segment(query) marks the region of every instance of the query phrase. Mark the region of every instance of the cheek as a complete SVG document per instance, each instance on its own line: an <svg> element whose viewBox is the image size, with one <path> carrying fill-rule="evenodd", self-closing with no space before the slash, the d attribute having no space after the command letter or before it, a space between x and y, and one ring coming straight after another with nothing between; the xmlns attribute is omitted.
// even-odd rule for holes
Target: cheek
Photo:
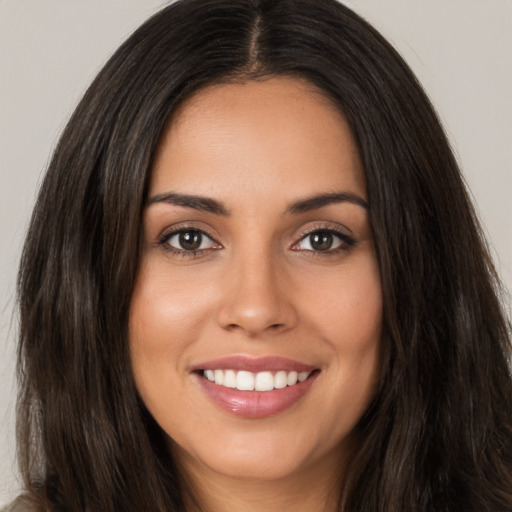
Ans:
<svg viewBox="0 0 512 512"><path fill-rule="evenodd" d="M192 279L186 280L173 278L177 273L172 274L167 267L161 268L160 264L155 265L150 258L141 268L131 302L129 330L132 365L136 383L140 393L144 395L144 390L150 389L156 392L155 386L162 390L168 390L177 377L183 372L187 352L199 335L204 326L205 319L208 318L207 310L212 307L212 290L207 286L203 286L202 279Z"/></svg>
<svg viewBox="0 0 512 512"><path fill-rule="evenodd" d="M141 267L132 298L130 310L129 335L132 369L137 389L142 400L152 415L164 430L179 437L183 427L179 419L182 415L193 416L186 411L195 406L187 388L189 382L183 377L187 375L187 363L190 359L189 354L204 327L205 318L209 316L206 312L212 305L211 289L202 285L203 279L182 279L182 273L170 272L165 263L148 256Z"/></svg>
<svg viewBox="0 0 512 512"><path fill-rule="evenodd" d="M211 308L215 292L209 280L204 280L197 276L193 277L183 278L183 272L171 272L164 264L153 265L150 261L141 268L134 292L130 310L130 328L131 338L135 344L139 340L143 340L143 344L149 348L157 348L163 343L168 346L170 350L179 346L180 340L185 339L202 326L205 318L205 311Z"/></svg>
<svg viewBox="0 0 512 512"><path fill-rule="evenodd" d="M332 272L327 275L317 275L312 278L315 282L305 283L309 293L304 295L308 305L303 310L318 331L324 335L326 339L336 346L336 350L363 353L374 348L380 341L382 317L382 295L379 269L374 257L370 255L367 259L362 259L359 265L354 265L339 272Z"/></svg>
<svg viewBox="0 0 512 512"><path fill-rule="evenodd" d="M303 309L313 332L318 334L330 353L328 373L332 385L337 391L332 394L333 402L326 405L335 413L343 415L350 409L355 419L362 414L371 400L376 389L380 375L381 359L382 293L378 266L374 258L369 258L363 265L351 267L350 272L331 273L330 279L323 280L323 286L308 287L316 292L310 294L307 308Z"/></svg>

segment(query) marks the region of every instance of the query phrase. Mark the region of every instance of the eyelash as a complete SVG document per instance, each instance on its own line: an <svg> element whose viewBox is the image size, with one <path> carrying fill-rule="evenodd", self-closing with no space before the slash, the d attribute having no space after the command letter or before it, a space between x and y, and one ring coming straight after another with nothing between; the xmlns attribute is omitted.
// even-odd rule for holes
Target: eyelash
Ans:
<svg viewBox="0 0 512 512"><path fill-rule="evenodd" d="M157 241L157 245L161 247L173 256L184 258L193 258L201 256L205 252L212 249L219 249L223 247L216 240L203 230L192 226L181 226L170 231L163 233ZM330 226L319 226L302 233L297 241L293 244L291 248L297 252L309 252L311 256L318 257L325 257L334 256L342 252L349 252L356 244L356 240L345 233ZM182 233L196 233L210 240L216 246L203 249L192 250L180 249L173 247L168 243L171 238ZM311 249L293 249L293 248L315 233L327 233L341 240L340 246L333 249L328 249L324 251Z"/></svg>
<svg viewBox="0 0 512 512"><path fill-rule="evenodd" d="M157 245L161 246L164 250L168 252L173 256L184 258L194 258L199 256L209 249L219 249L223 247L203 230L190 226L178 226L180 227L164 233L158 238ZM181 233L197 233L204 237L211 240L213 244L217 246L205 249L189 250L175 248L168 243L171 238Z"/></svg>
<svg viewBox="0 0 512 512"><path fill-rule="evenodd" d="M305 240L310 236L316 233L326 233L338 238L339 238L341 242L340 246L334 249L328 249L324 251L308 249L304 249L301 251L311 253L310 256L319 257L325 257L334 256L344 252L349 252L352 248L356 246L356 240L342 231L334 228L328 225L317 226L302 233L298 241L293 244L293 247Z"/></svg>

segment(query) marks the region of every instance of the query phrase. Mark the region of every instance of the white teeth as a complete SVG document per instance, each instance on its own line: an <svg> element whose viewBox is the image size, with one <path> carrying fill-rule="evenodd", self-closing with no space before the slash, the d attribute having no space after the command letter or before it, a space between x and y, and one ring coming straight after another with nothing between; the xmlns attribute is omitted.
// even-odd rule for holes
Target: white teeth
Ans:
<svg viewBox="0 0 512 512"><path fill-rule="evenodd" d="M250 372L244 371L239 371L236 378L236 388L240 390L254 390L255 380L254 374Z"/></svg>
<svg viewBox="0 0 512 512"><path fill-rule="evenodd" d="M256 374L254 390L258 391L271 391L274 387L274 377L271 372L260 372Z"/></svg>
<svg viewBox="0 0 512 512"><path fill-rule="evenodd" d="M287 385L287 373L284 371L278 371L275 375L274 377L275 381L274 386L276 389L281 389L286 387Z"/></svg>
<svg viewBox="0 0 512 512"><path fill-rule="evenodd" d="M298 374L298 381L301 382L305 381L308 377L310 373L311 372L302 372Z"/></svg>
<svg viewBox="0 0 512 512"><path fill-rule="evenodd" d="M223 385L224 381L224 374L223 370L216 370L218 369L214 370L214 379L216 384Z"/></svg>
<svg viewBox="0 0 512 512"><path fill-rule="evenodd" d="M287 378L287 385L290 386L291 386L297 383L297 380L298 374L296 371L292 371L288 373Z"/></svg>
<svg viewBox="0 0 512 512"><path fill-rule="evenodd" d="M304 381L310 376L312 372L299 372L293 371L287 372L283 370L275 372L275 374L270 371L266 371L255 373L244 371L237 371L230 369L224 370L217 369L213 370L204 370L204 377L218 385L245 391L270 391L274 389L282 389L287 386L291 386Z"/></svg>
<svg viewBox="0 0 512 512"><path fill-rule="evenodd" d="M224 373L224 380L223 385L226 387L231 388L235 388L236 386L236 374L234 370L226 370Z"/></svg>

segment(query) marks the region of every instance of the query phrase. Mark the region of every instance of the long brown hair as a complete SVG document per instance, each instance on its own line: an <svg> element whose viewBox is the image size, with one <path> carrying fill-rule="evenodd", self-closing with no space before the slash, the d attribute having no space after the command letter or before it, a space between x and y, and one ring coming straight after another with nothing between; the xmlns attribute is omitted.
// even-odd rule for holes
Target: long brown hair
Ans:
<svg viewBox="0 0 512 512"><path fill-rule="evenodd" d="M82 99L61 137L40 190L24 248L19 275L19 305L20 311L18 431L19 459L28 498L41 510L94 511L183 511L187 485L165 447L162 432L138 398L131 371L128 344L128 312L139 260L142 212L153 155L166 120L180 102L197 89L214 82L259 79L272 75L298 76L311 81L338 105L353 129L366 174L370 214L380 268L384 298L383 373L378 393L357 427L362 441L339 496L342 511L475 512L512 511L512 382L510 368L510 329L499 303L499 284L454 157L433 108L409 68L380 34L357 15L334 0L181 0L162 10L140 27L109 60Z"/></svg>

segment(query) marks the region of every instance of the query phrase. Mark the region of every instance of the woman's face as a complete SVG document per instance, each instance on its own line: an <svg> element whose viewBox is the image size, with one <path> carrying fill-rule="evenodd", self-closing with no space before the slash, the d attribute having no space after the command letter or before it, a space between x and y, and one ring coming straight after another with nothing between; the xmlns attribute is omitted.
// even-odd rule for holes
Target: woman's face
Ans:
<svg viewBox="0 0 512 512"><path fill-rule="evenodd" d="M354 442L351 434L374 394L379 375L382 304L380 280L367 208L364 172L345 117L308 83L290 78L273 78L263 81L211 86L196 93L181 106L164 132L154 164L144 216L144 251L130 311L130 341L132 362L137 388L150 413L169 437L169 444L178 460L195 475L209 472L241 478L276 479L321 467L334 471Z"/></svg>

